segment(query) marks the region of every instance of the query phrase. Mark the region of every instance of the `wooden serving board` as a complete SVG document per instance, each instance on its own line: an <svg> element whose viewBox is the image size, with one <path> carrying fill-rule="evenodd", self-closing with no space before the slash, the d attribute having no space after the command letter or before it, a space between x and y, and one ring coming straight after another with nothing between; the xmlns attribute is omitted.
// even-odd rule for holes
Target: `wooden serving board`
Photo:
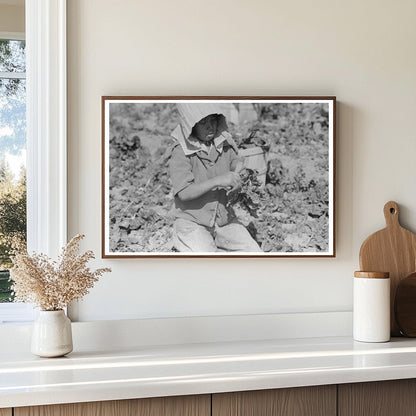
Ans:
<svg viewBox="0 0 416 416"><path fill-rule="evenodd" d="M408 337L416 337L416 271L400 281L396 290L395 301L395 306L394 304L396 322L402 334Z"/></svg>
<svg viewBox="0 0 416 416"><path fill-rule="evenodd" d="M359 257L360 267L361 271L378 271L390 273L391 287L391 335L396 336L400 335L400 331L394 319L394 303L397 286L401 280L416 270L416 234L402 227L399 221L399 208L397 203L393 201L388 201L384 207L384 214L386 222L386 228L376 232L368 237L362 244Z"/></svg>

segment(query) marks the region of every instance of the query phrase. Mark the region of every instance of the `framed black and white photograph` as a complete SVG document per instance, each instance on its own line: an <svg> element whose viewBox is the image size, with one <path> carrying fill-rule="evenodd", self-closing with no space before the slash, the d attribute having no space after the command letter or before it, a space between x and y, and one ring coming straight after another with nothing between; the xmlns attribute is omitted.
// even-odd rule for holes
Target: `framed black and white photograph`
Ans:
<svg viewBox="0 0 416 416"><path fill-rule="evenodd" d="M102 98L102 257L335 257L335 97L140 97L111 96Z"/></svg>

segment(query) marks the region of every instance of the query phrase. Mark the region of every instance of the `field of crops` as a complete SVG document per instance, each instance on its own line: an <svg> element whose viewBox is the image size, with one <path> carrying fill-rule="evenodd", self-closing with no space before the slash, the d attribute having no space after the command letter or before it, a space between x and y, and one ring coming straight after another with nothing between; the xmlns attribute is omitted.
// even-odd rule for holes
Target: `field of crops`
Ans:
<svg viewBox="0 0 416 416"><path fill-rule="evenodd" d="M306 103L257 104L254 109L256 115L255 120L228 125L240 149L260 148L264 154L267 169L265 184L258 183L255 172L245 170L242 193L234 197L236 213L265 252L324 252L328 250L329 217L328 172L328 109L326 104ZM178 114L174 104L148 104L112 103L110 109L110 178L109 182L110 252L172 252L173 197L168 169L170 150L173 140L169 135L178 123Z"/></svg>

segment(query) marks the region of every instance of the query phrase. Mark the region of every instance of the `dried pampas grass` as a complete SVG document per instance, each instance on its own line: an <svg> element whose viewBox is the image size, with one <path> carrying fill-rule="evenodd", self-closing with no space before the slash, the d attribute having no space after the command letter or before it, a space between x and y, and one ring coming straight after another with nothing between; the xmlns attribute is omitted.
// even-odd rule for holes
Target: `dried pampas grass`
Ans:
<svg viewBox="0 0 416 416"><path fill-rule="evenodd" d="M103 268L92 271L87 267L87 262L94 257L93 251L88 251L83 254L78 254L80 242L85 235L76 235L63 249L58 261L54 261L44 254L35 254L29 255L26 250L18 252L12 260L13 266L10 271L10 277L13 282L12 289L15 295L14 302L26 302L35 304L42 310L52 311L61 309L69 305L72 301L80 299L87 294L94 284L104 272L111 272L110 268Z"/></svg>

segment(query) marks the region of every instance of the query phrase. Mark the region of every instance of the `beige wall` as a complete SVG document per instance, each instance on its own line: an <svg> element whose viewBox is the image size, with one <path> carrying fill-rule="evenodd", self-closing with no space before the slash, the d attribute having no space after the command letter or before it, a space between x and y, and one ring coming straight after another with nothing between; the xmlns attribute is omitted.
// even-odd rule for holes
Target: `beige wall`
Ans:
<svg viewBox="0 0 416 416"><path fill-rule="evenodd" d="M25 15L24 6L15 6L3 4L0 4L0 32L25 32Z"/></svg>
<svg viewBox="0 0 416 416"><path fill-rule="evenodd" d="M130 259L96 261L113 268L113 273L104 277L78 307L79 320L134 318L172 316L352 310L352 273L358 266L358 251L363 238L384 225L382 206L389 200L396 200L402 207L401 222L416 231L416 127L416 26L414 22L416 3L412 0L393 2L385 0L354 0L347 2L328 0L271 1L225 0L198 1L68 0L68 17L69 234L86 233L85 248L92 248L99 258L101 241L100 220L100 96L106 95L336 95L338 100L337 155L337 257L333 259Z"/></svg>

